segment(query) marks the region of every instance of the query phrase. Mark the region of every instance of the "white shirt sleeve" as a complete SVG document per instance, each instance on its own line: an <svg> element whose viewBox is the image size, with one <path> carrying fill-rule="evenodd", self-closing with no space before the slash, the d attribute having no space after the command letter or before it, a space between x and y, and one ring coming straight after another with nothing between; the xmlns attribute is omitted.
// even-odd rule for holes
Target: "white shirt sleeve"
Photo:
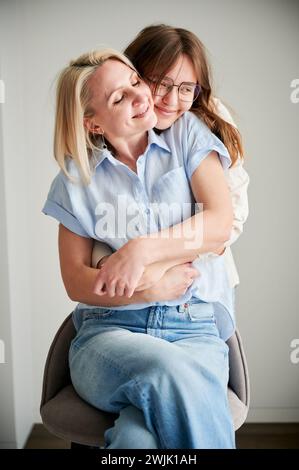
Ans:
<svg viewBox="0 0 299 470"><path fill-rule="evenodd" d="M243 231L243 226L247 219L249 211L248 206L248 197L247 192L249 181L249 176L243 166L243 161L240 157L235 164L226 171L226 177L232 198L233 212L233 225L230 239L225 244L226 248L231 245L239 238ZM215 110L218 115L235 127L237 127L229 111L218 98L214 98Z"/></svg>

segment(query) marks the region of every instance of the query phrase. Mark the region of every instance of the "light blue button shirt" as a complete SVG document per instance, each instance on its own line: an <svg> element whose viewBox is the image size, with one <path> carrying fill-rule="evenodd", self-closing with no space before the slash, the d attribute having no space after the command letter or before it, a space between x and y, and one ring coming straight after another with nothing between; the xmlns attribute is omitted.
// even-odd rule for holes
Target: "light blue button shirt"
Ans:
<svg viewBox="0 0 299 470"><path fill-rule="evenodd" d="M195 200L190 187L192 174L208 154L216 150L225 171L229 166L231 161L226 148L222 143L194 114L187 112L167 130L158 135L152 129L148 133L148 144L144 154L137 159L137 173L118 160L107 149L94 154L92 159L94 171L89 185L81 184L79 172L73 160L69 159L67 163L68 172L79 182L73 183L60 171L53 181L42 212L55 218L63 225L76 234L108 243L115 251L131 239L149 233L155 232L180 222L196 212ZM139 309L154 305L177 305L187 302L192 296L206 302L214 302L216 320L222 338L227 339L233 332L235 323L234 314L233 292L230 286L223 258L217 255L213 258L196 259L193 264L202 274L195 280L184 295L176 300L129 305L129 309ZM80 323L81 312L89 308L96 309L96 306L79 303L74 311L74 321L77 327ZM112 306L116 310L124 310L128 307L123 305L118 307Z"/></svg>

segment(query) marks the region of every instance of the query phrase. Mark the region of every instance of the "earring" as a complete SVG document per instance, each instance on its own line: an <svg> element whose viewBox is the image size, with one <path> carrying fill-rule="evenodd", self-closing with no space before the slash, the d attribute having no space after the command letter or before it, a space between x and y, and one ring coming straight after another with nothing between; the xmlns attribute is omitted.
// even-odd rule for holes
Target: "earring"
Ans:
<svg viewBox="0 0 299 470"><path fill-rule="evenodd" d="M104 133L101 133L99 134L101 138L101 150L103 151L107 149L107 147L104 137Z"/></svg>

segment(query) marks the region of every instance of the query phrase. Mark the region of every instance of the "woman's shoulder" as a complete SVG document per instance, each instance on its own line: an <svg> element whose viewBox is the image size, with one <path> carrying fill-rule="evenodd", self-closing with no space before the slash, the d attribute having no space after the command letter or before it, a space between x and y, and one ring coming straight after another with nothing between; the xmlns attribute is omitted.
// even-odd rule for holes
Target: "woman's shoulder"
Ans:
<svg viewBox="0 0 299 470"><path fill-rule="evenodd" d="M58 172L55 177L54 177L50 186L50 193L53 197L54 194L68 193L72 192L76 187L76 192L84 186L78 169L74 161L66 159L65 170L61 169Z"/></svg>
<svg viewBox="0 0 299 470"><path fill-rule="evenodd" d="M71 178L78 179L79 177L80 179L80 173L77 165L74 159L70 157L67 157L65 161L65 167L67 174L63 172L62 170L62 172L63 178L66 179L66 182L71 180ZM67 173L70 177L72 177L70 178L68 178Z"/></svg>

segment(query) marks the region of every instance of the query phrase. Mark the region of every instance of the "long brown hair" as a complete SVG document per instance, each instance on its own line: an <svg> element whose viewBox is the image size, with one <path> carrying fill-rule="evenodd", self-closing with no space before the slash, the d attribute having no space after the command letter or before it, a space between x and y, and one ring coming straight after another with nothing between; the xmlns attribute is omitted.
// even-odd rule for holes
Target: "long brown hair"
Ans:
<svg viewBox="0 0 299 470"><path fill-rule="evenodd" d="M216 109L211 88L211 74L206 55L205 47L195 34L187 30L180 28L176 28L162 24L149 26L143 29L124 51L125 55L130 59L142 77L156 76L160 81L174 65L182 54L188 56L192 62L202 91L193 103L190 110L204 122L215 135L217 135L227 148L230 154L233 165L238 158L243 158L243 150L241 138L239 131L231 124L226 121L219 116Z"/></svg>

